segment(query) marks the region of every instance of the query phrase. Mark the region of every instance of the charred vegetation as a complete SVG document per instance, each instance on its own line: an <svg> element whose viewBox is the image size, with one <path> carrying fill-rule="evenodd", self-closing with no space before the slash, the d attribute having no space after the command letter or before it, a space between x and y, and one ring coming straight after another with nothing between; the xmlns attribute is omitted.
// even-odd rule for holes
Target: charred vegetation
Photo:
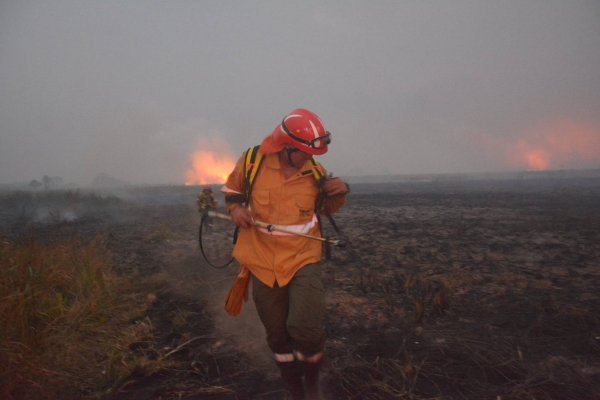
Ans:
<svg viewBox="0 0 600 400"><path fill-rule="evenodd" d="M600 397L600 229L600 181L587 179L583 182L571 179L523 186L489 182L443 182L354 185L347 205L336 219L350 243L345 249L333 248L332 258L324 262L328 300L327 344L323 386L328 399L479 399L595 399ZM198 250L197 231L200 218L194 204L198 187L172 187L126 188L115 194L71 191L9 192L0 194L2 318L12 329L2 329L0 391L3 398L176 399L285 399L251 302L247 303L238 318L227 317L223 308L224 297L237 271L236 265L217 271L205 264Z"/></svg>

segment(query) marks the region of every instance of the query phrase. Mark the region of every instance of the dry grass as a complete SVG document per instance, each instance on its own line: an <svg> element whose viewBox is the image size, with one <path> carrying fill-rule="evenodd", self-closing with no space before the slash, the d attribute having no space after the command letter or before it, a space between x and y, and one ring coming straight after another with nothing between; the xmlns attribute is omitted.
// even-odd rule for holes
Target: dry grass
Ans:
<svg viewBox="0 0 600 400"><path fill-rule="evenodd" d="M115 382L121 382L128 376L141 369L148 373L157 369L158 358L151 359L142 354L133 355L127 352L133 344L152 339L152 328L142 321L130 327L130 321L142 315L148 300L143 296L135 296L136 288L130 283L112 275L104 240L100 236L87 245L77 241L48 244L35 243L19 244L4 240L0 241L0 315L3 325L0 335L0 397L7 399L35 398L40 399L53 399L78 397L84 394L91 396L112 388Z"/></svg>
<svg viewBox="0 0 600 400"><path fill-rule="evenodd" d="M167 224L163 223L158 226L148 230L144 234L142 239L146 242L156 242L172 240L175 238L175 234L171 228Z"/></svg>

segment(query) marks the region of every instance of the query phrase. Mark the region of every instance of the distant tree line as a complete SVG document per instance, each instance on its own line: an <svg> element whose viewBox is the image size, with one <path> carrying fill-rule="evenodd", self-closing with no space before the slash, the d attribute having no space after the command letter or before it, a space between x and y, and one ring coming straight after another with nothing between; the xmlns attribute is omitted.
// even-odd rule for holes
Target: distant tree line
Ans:
<svg viewBox="0 0 600 400"><path fill-rule="evenodd" d="M44 190L48 190L54 188L59 187L63 185L63 179L60 177L51 177L47 175L44 175L41 182L36 179L30 180L29 187L33 189L38 189L43 186Z"/></svg>

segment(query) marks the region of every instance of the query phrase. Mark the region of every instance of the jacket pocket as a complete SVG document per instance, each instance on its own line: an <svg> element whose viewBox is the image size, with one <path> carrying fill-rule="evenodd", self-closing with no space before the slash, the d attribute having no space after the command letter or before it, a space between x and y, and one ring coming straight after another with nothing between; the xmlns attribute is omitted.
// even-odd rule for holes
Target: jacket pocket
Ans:
<svg viewBox="0 0 600 400"><path fill-rule="evenodd" d="M253 201L256 202L258 205L263 206L268 206L269 202L269 191L267 190L256 190L252 193Z"/></svg>
<svg viewBox="0 0 600 400"><path fill-rule="evenodd" d="M315 204L315 199L311 196L296 196L295 201L296 207L298 211L298 218L302 221L307 221L311 220L313 215Z"/></svg>
<svg viewBox="0 0 600 400"><path fill-rule="evenodd" d="M259 219L263 219L270 214L270 194L268 190L254 190L252 194L252 209L255 214Z"/></svg>

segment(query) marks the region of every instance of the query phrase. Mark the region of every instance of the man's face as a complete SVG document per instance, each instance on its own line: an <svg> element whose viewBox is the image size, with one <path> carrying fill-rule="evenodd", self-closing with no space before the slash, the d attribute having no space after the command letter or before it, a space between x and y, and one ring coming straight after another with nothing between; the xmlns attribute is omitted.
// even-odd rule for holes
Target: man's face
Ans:
<svg viewBox="0 0 600 400"><path fill-rule="evenodd" d="M298 169L302 168L307 161L311 159L311 154L306 153L299 150L295 148L286 149L289 156L288 160L291 165Z"/></svg>

